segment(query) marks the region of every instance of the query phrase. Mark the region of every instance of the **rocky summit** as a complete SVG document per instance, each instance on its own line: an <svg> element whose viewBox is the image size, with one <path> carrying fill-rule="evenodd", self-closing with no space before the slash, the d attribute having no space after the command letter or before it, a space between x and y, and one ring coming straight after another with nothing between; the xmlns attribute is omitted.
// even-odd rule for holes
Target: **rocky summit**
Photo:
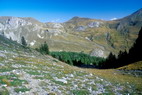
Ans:
<svg viewBox="0 0 142 95"><path fill-rule="evenodd" d="M107 57L110 52L111 52L117 55L119 51L127 51L131 48L137 37L141 26L142 26L142 8L134 13L128 16L121 19L111 21L107 21L94 19L77 17L74 17L68 21L63 23L50 23L52 22L44 23L40 22L30 17L23 18L21 17L12 17L4 16L0 17L0 34L19 43L21 43L21 37L24 36L24 37L29 46L33 48L39 47L39 45L45 41L48 43L50 51L67 51L82 52L87 53L93 56L106 57Z"/></svg>

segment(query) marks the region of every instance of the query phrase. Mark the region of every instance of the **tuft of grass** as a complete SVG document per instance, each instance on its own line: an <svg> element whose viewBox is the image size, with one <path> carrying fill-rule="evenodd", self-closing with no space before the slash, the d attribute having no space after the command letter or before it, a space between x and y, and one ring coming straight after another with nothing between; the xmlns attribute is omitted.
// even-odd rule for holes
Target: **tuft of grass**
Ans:
<svg viewBox="0 0 142 95"><path fill-rule="evenodd" d="M47 95L58 95L56 93L52 92L51 92Z"/></svg>
<svg viewBox="0 0 142 95"><path fill-rule="evenodd" d="M21 92L31 91L30 90L30 89L25 87L21 87L19 88L15 88L14 91L18 93Z"/></svg>
<svg viewBox="0 0 142 95"><path fill-rule="evenodd" d="M9 95L9 91L4 87L3 86L1 90L0 88L0 95Z"/></svg>
<svg viewBox="0 0 142 95"><path fill-rule="evenodd" d="M61 85L66 85L66 84L60 81L51 80L55 83Z"/></svg>
<svg viewBox="0 0 142 95"><path fill-rule="evenodd" d="M6 79L2 79L2 83L6 84L7 86L11 86L11 83Z"/></svg>
<svg viewBox="0 0 142 95"><path fill-rule="evenodd" d="M33 75L41 75L41 73L36 71L27 71L28 74Z"/></svg>
<svg viewBox="0 0 142 95"><path fill-rule="evenodd" d="M14 69L8 66L2 66L4 67L0 67L0 72L4 72L11 71Z"/></svg>
<svg viewBox="0 0 142 95"><path fill-rule="evenodd" d="M21 80L17 78L19 77L13 74L9 75L0 76L0 84L7 84L7 86L20 86L24 83L25 84L29 83L25 80Z"/></svg>
<svg viewBox="0 0 142 95"><path fill-rule="evenodd" d="M34 79L38 79L42 80L46 78L42 77L35 76Z"/></svg>
<svg viewBox="0 0 142 95"><path fill-rule="evenodd" d="M87 74L88 73L82 72L76 72L76 76L83 76Z"/></svg>
<svg viewBox="0 0 142 95"><path fill-rule="evenodd" d="M85 90L74 90L72 91L73 95L88 95L90 93L88 91L84 89Z"/></svg>
<svg viewBox="0 0 142 95"><path fill-rule="evenodd" d="M6 59L4 57L0 57L0 61L2 61Z"/></svg>
<svg viewBox="0 0 142 95"><path fill-rule="evenodd" d="M23 82L25 84L29 83L25 80L15 79L11 82L10 81L12 87L13 86L22 86Z"/></svg>

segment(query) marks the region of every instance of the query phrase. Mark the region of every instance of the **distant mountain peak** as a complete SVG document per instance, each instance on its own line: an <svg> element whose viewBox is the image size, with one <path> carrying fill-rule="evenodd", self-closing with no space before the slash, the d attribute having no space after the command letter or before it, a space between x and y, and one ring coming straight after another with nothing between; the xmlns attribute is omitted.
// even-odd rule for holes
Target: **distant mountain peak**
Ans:
<svg viewBox="0 0 142 95"><path fill-rule="evenodd" d="M141 8L135 12L140 12L141 11L142 13L142 8Z"/></svg>
<svg viewBox="0 0 142 95"><path fill-rule="evenodd" d="M77 19L82 17L76 16L75 16L71 19Z"/></svg>
<svg viewBox="0 0 142 95"><path fill-rule="evenodd" d="M131 15L141 15L142 17L142 8L138 10Z"/></svg>
<svg viewBox="0 0 142 95"><path fill-rule="evenodd" d="M77 22L86 20L90 20L90 18L81 17L77 16L76 16L72 18L68 21L66 22L72 22L77 21Z"/></svg>
<svg viewBox="0 0 142 95"><path fill-rule="evenodd" d="M138 21L142 21L142 8L140 9L128 16L123 18L123 20L124 20L135 21L133 20Z"/></svg>

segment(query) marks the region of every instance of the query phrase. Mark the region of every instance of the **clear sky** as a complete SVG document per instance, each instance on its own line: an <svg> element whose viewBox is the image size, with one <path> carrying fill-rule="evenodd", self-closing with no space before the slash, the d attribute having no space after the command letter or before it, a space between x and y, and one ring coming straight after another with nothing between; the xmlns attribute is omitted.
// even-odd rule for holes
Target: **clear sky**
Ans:
<svg viewBox="0 0 142 95"><path fill-rule="evenodd" d="M99 19L109 20L113 18L121 18L131 14L141 8L142 8L142 0L0 0L0 16L7 16L26 17L32 17L42 22L63 22L68 20L75 16L92 18Z"/></svg>

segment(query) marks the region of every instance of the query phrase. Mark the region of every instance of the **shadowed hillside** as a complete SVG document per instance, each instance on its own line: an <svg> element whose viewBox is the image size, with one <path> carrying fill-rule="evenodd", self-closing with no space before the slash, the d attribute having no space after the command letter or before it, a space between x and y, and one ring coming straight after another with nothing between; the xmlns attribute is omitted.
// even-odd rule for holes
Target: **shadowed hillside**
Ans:
<svg viewBox="0 0 142 95"><path fill-rule="evenodd" d="M139 32L138 37L135 42L133 46L132 45L132 49L131 47L128 53L126 51L124 52L120 51L118 56L116 59L115 54L114 56L111 52L110 55L108 57L107 61L105 62L103 68L115 68L129 64L140 61L142 61L142 44L141 46L142 38L142 27L141 30Z"/></svg>

